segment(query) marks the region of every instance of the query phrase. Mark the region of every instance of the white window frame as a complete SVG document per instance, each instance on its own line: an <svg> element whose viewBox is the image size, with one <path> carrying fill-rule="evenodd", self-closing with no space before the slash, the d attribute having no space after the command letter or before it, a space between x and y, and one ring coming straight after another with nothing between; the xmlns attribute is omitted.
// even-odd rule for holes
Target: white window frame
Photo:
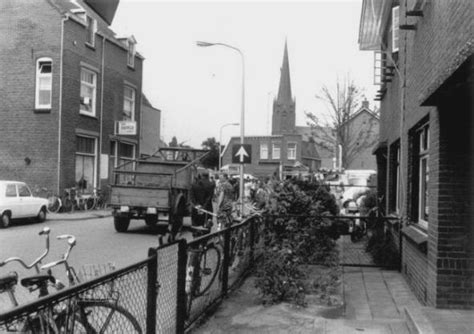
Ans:
<svg viewBox="0 0 474 334"><path fill-rule="evenodd" d="M260 159L268 159L268 144L266 143L261 143L260 146Z"/></svg>
<svg viewBox="0 0 474 334"><path fill-rule="evenodd" d="M428 123L420 128L417 134L419 140L418 163L418 178L419 176L418 185L418 222L421 227L425 229L429 228L428 227L429 211L429 195L427 195L428 190L429 178L429 146L430 136ZM425 216L425 213L428 214L428 217Z"/></svg>
<svg viewBox="0 0 474 334"><path fill-rule="evenodd" d="M51 109L52 101L52 83L53 79L52 75L53 69L53 65L52 58L48 57L42 57L37 59L36 64L36 76L35 99L35 109ZM49 103L47 104L40 104L39 98L40 90L40 80L44 78L48 78L49 76L50 80L50 90L49 88L50 94ZM41 74L39 66L40 62L50 62L51 66L51 72L48 74Z"/></svg>
<svg viewBox="0 0 474 334"><path fill-rule="evenodd" d="M400 10L400 6L396 6L392 8L392 53L398 52L399 50L399 20L400 14L399 16Z"/></svg>
<svg viewBox="0 0 474 334"><path fill-rule="evenodd" d="M125 120L135 121L135 113L136 93L136 89L133 87L128 85L124 85L124 94L123 106L122 115L122 119ZM128 117L125 112L125 105L126 101L131 102L132 109L130 112L130 117L128 120L127 116ZM126 93L125 92L128 88L129 89L133 92L132 97L132 98L127 97Z"/></svg>
<svg viewBox="0 0 474 334"><path fill-rule="evenodd" d="M87 30L86 44L91 45L89 46L95 47L95 35L97 31L97 21L93 18L89 16L86 16L86 32Z"/></svg>
<svg viewBox="0 0 474 334"><path fill-rule="evenodd" d="M75 151L75 156L80 155L78 156L82 156L93 157L94 159L93 178L90 190L91 189L95 188L97 185L97 178L98 158L98 153L97 155L98 149L98 139L97 137L82 135L76 135L77 138L81 137L82 138L93 139L94 141L94 152L93 154L84 152L77 152L77 147ZM77 166L74 167L77 168Z"/></svg>
<svg viewBox="0 0 474 334"><path fill-rule="evenodd" d="M287 156L288 160L296 160L297 143L293 142L291 142L287 144ZM290 150L290 145L294 145L294 148L291 148Z"/></svg>
<svg viewBox="0 0 474 334"><path fill-rule="evenodd" d="M281 143L277 142L273 142L275 143L272 143L272 159L280 159L281 157Z"/></svg>
<svg viewBox="0 0 474 334"><path fill-rule="evenodd" d="M131 40L128 41L127 61L127 65L132 68L134 68L135 62L135 56L136 52L135 47L135 43Z"/></svg>
<svg viewBox="0 0 474 334"><path fill-rule="evenodd" d="M94 117L96 116L96 105L97 83L97 73L85 67L81 67L81 79L80 77L81 89L83 85L93 89L91 107L92 110L90 111L83 109L80 104L80 114L81 114ZM93 75L93 82L92 84L88 82L82 80L82 73L83 71ZM82 96L80 96L80 99L82 99Z"/></svg>

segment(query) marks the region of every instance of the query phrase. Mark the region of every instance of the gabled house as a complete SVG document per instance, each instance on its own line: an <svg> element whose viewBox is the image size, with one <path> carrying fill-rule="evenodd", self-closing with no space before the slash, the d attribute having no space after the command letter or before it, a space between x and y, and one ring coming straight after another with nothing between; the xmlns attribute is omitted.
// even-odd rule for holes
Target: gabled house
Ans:
<svg viewBox="0 0 474 334"><path fill-rule="evenodd" d="M363 0L359 37L360 49L375 52L375 78L380 86L376 99L380 101L380 133L379 144L375 151L378 168L379 197L384 198L383 205L387 213L400 218L400 223L390 223L387 227L401 256L401 271L420 301L427 305L442 308L474 308L474 112L473 108L474 76L474 39L473 30L474 14L472 1L427 1L423 0L403 1L385 0L377 1Z"/></svg>
<svg viewBox="0 0 474 334"><path fill-rule="evenodd" d="M0 123L2 127L2 139L0 143L0 178L27 181L31 186L44 187L61 195L65 188L75 186L79 180L85 181L86 191L91 191L96 187L102 187L109 182L112 167L137 156L139 151L140 117L143 57L136 51L136 41L133 37L119 38L109 28L119 1L81 0L0 0L0 95L2 99L0 106Z"/></svg>

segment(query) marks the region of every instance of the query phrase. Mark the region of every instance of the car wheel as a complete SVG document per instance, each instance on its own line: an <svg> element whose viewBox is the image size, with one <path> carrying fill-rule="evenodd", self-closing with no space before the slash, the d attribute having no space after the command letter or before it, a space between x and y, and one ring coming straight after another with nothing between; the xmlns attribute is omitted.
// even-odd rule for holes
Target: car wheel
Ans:
<svg viewBox="0 0 474 334"><path fill-rule="evenodd" d="M46 208L41 208L41 209L37 216L37 221L40 223L44 222L46 219L47 214L46 212Z"/></svg>
<svg viewBox="0 0 474 334"><path fill-rule="evenodd" d="M1 217L0 225L2 228L6 228L10 226L11 220L10 215L7 213L3 213Z"/></svg>
<svg viewBox="0 0 474 334"><path fill-rule="evenodd" d="M121 233L126 232L128 228L130 223L130 219L126 217L114 217L114 226L116 231Z"/></svg>

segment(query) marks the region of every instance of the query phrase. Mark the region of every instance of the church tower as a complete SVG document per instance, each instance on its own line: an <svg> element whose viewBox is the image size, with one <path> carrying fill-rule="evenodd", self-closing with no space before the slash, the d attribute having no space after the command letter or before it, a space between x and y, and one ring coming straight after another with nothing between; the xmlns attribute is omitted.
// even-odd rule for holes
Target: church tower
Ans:
<svg viewBox="0 0 474 334"><path fill-rule="evenodd" d="M287 45L286 40L284 50L283 63L281 69L281 73L278 94L276 98L273 102L272 129L272 135L279 135L293 133L296 131L295 124L295 100L292 98L291 87L289 65Z"/></svg>

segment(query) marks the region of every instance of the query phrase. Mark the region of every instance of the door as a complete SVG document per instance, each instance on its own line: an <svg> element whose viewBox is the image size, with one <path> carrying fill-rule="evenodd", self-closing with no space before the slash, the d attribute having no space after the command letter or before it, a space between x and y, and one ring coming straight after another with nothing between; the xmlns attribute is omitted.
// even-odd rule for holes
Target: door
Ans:
<svg viewBox="0 0 474 334"><path fill-rule="evenodd" d="M12 218L15 218L20 217L20 203L17 191L17 187L15 183L7 183L4 190L5 190L4 198L3 200L5 205L4 206L6 210L10 210L12 214L11 215Z"/></svg>
<svg viewBox="0 0 474 334"><path fill-rule="evenodd" d="M20 210L19 210L22 217L31 217L36 216L37 212L37 204L32 195L30 190L25 183L18 183L17 185L18 189L18 193L20 205Z"/></svg>

